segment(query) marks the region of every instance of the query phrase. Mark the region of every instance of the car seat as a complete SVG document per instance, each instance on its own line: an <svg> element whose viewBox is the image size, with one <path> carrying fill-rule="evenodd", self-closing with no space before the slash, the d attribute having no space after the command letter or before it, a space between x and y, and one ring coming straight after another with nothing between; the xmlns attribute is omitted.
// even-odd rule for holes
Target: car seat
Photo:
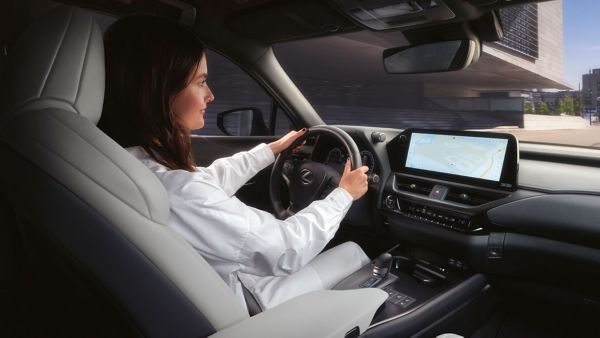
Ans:
<svg viewBox="0 0 600 338"><path fill-rule="evenodd" d="M386 300L387 294L380 290L321 291L306 294L252 317L220 277L190 245L167 227L169 219L169 204L166 192L156 177L143 165L96 127L101 113L104 93L104 71L102 33L90 13L80 8L62 6L54 9L22 34L10 51L0 107L0 156L2 160L0 179L2 198L14 212L26 250L39 258L37 268L46 265L45 260L57 262L61 268L36 274L37 281L43 285L54 274L68 275L77 281L82 290L89 290L107 303L107 312L119 317L119 325L128 329L117 334L153 337L340 337L365 332L378 307ZM88 324L79 328L85 332L60 331L61 336L88 336L103 325ZM94 307L96 302L80 301L79 308ZM86 318L92 324L95 318Z"/></svg>

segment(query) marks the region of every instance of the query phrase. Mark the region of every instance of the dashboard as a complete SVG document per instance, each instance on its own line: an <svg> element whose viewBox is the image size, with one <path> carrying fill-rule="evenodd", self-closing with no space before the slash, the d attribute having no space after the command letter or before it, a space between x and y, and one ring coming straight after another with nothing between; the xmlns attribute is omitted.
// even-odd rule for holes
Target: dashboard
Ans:
<svg viewBox="0 0 600 338"><path fill-rule="evenodd" d="M373 172L380 176L378 184L370 184L366 195L353 203L332 242L355 241L371 256L375 256L397 244L415 254L422 251L429 262L448 271L459 269L510 279L549 282L570 289L575 288L587 295L598 293L596 300L600 302L600 292L597 286L600 280L600 150L518 142L517 155L504 159L517 160L516 185L509 187L484 181L470 180L459 175L451 176L431 170L401 166L407 150L399 150L392 145L408 131L388 128L337 125L356 142L359 151L368 151L373 157ZM222 137L222 143L198 137L192 140L199 152L196 157L205 161L199 165L209 165L213 160L224 156L226 148L232 154L261 139ZM344 147L332 139L320 136L317 141L308 139L300 157L305 159L337 165L340 173L345 158ZM246 185L237 196L244 201L256 201L257 192ZM444 199L429 195L436 185L448 188ZM268 174L265 179L257 181L257 187L268 186ZM268 210L268 206L255 204L251 206ZM222 144L228 146L219 148L215 144Z"/></svg>
<svg viewBox="0 0 600 338"><path fill-rule="evenodd" d="M380 184L370 186L371 201L375 201L375 210L395 213L422 222L460 232L472 233L486 230L491 224L481 216L483 212L481 207L509 196L516 191L519 160L518 142L511 134L423 129L408 129L401 131L394 130L391 137L378 130L353 127L346 129L358 146L363 164L369 167L369 173L380 175ZM330 166L341 173L348 155L334 140L320 135L318 139L308 140L307 145L311 147L312 159ZM351 209L347 222L357 225L367 223L364 215L372 213L373 204L361 199Z"/></svg>
<svg viewBox="0 0 600 338"><path fill-rule="evenodd" d="M328 165L335 169L341 174L343 171L348 155L344 148L339 145L336 140L326 135L321 135L312 139L308 139L305 147L310 147L311 159ZM369 141L355 135L353 139L359 148L362 164L368 167L371 174L379 172L379 162L378 158L374 153L372 148L369 144Z"/></svg>
<svg viewBox="0 0 600 338"><path fill-rule="evenodd" d="M441 130L407 129L391 140L386 147L393 173L388 182L382 206L391 211L425 222L461 232L474 232L484 230L486 224L476 220L479 213L473 208L506 197L516 189L519 160L517 139L511 134Z"/></svg>
<svg viewBox="0 0 600 338"><path fill-rule="evenodd" d="M402 130L366 127L339 126L353 138L361 151L369 151L375 171L381 178L378 186L370 186L367 201L353 205L344 224L353 228L372 229L402 243L425 247L441 254L449 260L438 264L445 266L456 264L480 272L504 275L516 275L537 278L551 274L554 280L565 279L567 285L573 285L573 279L585 270L589 281L600 282L600 274L592 279L588 271L600 271L600 151L549 145L522 144L507 134L428 130ZM332 143L327 151L316 152L323 162L339 163L345 159ZM457 159L470 159L474 164L470 170L465 166L452 171ZM375 132L386 137L372 137Z"/></svg>
<svg viewBox="0 0 600 338"><path fill-rule="evenodd" d="M359 222L348 218L349 223L358 226L371 226L379 222L396 222L416 225L420 231L440 229L439 236L469 241L474 236L513 232L600 248L600 209L591 205L600 205L600 152L596 150L547 145L521 144L511 134L423 129L408 129L404 130L349 126L339 126L355 140L365 163L380 179L378 186L370 186L369 203L356 203L356 214L372 214L372 222L366 222L363 216ZM313 142L312 159L342 168L347 155L334 141L324 138ZM453 171L449 168L457 168L460 160L462 167ZM448 231L462 235L450 236ZM564 221L562 225L556 224L559 219Z"/></svg>

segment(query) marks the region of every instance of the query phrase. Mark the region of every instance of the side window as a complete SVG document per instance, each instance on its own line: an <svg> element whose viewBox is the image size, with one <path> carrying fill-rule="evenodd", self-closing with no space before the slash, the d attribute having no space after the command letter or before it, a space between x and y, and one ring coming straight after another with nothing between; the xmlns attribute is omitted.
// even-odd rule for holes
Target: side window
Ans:
<svg viewBox="0 0 600 338"><path fill-rule="evenodd" d="M206 54L209 74L208 83L215 96L215 100L208 107L206 111L204 128L194 131L194 134L203 135L225 135L217 126L217 118L219 113L234 110L238 111L227 115L229 117L223 123L233 135L282 135L294 128L291 124L289 119L280 107L272 107L274 101L250 76L229 60L215 52L207 50ZM91 11L103 32L113 23L117 20L117 17L99 11ZM4 66L5 50L4 45L0 42L0 74Z"/></svg>
<svg viewBox="0 0 600 338"><path fill-rule="evenodd" d="M207 50L206 54L208 71L208 84L216 98L207 108L205 116L205 124L204 128L194 131L194 134L203 135L225 135L218 126L218 115L223 112L232 111L224 115L221 123L231 135L247 136L252 135L280 135L285 133L293 127L282 109L273 105L273 99L250 76L229 60L215 52Z"/></svg>

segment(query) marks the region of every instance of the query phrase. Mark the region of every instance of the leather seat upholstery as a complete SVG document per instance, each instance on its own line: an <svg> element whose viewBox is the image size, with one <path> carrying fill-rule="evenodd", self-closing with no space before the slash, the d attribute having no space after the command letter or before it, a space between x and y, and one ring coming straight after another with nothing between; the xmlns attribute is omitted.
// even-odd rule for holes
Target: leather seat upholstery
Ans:
<svg viewBox="0 0 600 338"><path fill-rule="evenodd" d="M243 307L220 278L194 250L166 227L169 215L167 195L160 183L152 173L96 127L102 108L104 85L103 47L101 31L89 13L77 8L60 7L23 33L9 55L9 71L6 77L8 92L2 103L0 118L0 154L4 163L0 180L3 192L23 221L37 231L87 275L100 283L131 318L132 324L145 336L203 337L248 317Z"/></svg>
<svg viewBox="0 0 600 338"><path fill-rule="evenodd" d="M0 167L0 200L6 200L19 222L21 236L35 257L59 262L60 270L47 269L39 277L42 285L55 274L72 275L85 290L92 290L110 305L120 317L119 325L129 329L109 336L182 337L239 337L243 336L344 337L347 332L365 331L378 307L386 300L387 294L380 290L319 291L304 295L250 318L243 305L218 275L192 247L168 228L169 202L163 186L145 166L99 130L95 125L100 117L104 92L104 57L101 31L89 13L78 8L59 7L37 22L19 38L9 54L7 75L3 79L3 97L0 103L0 156L4 164ZM54 336L90 336L104 325L82 326L82 332L53 332ZM82 306L94 307L96 303L79 300Z"/></svg>

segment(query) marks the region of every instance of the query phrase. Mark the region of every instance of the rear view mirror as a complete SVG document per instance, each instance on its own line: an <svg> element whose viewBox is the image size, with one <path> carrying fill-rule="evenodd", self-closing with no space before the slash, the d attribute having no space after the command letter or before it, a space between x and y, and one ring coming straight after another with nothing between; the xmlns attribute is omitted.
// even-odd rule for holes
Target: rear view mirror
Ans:
<svg viewBox="0 0 600 338"><path fill-rule="evenodd" d="M478 60L481 48L479 41L470 39L464 40L456 40L439 42L393 48L385 50L383 54L384 67L387 72L393 74L404 74L440 72L460 70L465 68Z"/></svg>
<svg viewBox="0 0 600 338"><path fill-rule="evenodd" d="M217 127L225 134L231 136L255 136L270 135L269 130L264 121L262 112L256 108L240 108L222 112L217 115Z"/></svg>

